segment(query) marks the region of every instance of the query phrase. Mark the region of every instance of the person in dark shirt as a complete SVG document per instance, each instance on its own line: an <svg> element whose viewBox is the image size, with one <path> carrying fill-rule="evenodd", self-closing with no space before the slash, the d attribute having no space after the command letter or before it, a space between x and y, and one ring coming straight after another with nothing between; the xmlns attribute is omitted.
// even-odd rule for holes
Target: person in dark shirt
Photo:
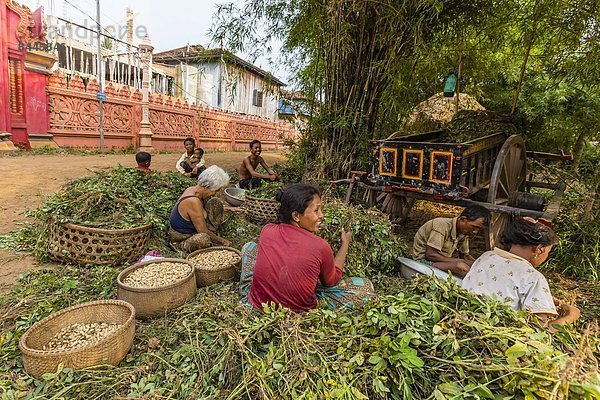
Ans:
<svg viewBox="0 0 600 400"><path fill-rule="evenodd" d="M169 220L170 224L169 235L171 245L175 248L189 253L209 246L213 243L228 246L230 241L215 234L216 229L222 220L223 206L219 199L213 197L218 191L229 183L229 177L227 173L217 166L213 165L202 172L198 178L198 184L186 189L173 208Z"/></svg>

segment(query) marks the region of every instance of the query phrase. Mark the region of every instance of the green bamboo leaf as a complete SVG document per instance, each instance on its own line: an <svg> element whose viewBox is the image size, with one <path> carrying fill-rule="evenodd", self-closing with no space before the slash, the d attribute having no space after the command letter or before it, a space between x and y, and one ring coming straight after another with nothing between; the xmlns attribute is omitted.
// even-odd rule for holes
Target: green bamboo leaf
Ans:
<svg viewBox="0 0 600 400"><path fill-rule="evenodd" d="M505 355L517 358L530 354L530 353L526 344L519 342L517 342L512 346L508 348L505 352Z"/></svg>
<svg viewBox="0 0 600 400"><path fill-rule="evenodd" d="M455 383L451 383L447 382L448 383L444 383L437 385L437 388L441 393L453 395L457 395L461 393L462 389L459 385Z"/></svg>
<svg viewBox="0 0 600 400"><path fill-rule="evenodd" d="M383 382L379 377L377 377L373 379L373 386L376 392L383 395L385 393L389 393L390 391L389 389Z"/></svg>

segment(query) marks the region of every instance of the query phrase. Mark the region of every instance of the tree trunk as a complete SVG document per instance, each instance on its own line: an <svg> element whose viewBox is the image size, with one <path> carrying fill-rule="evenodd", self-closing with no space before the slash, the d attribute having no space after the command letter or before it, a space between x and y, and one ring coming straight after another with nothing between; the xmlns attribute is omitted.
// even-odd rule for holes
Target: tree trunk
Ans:
<svg viewBox="0 0 600 400"><path fill-rule="evenodd" d="M580 162L582 154L586 144L589 135L590 129L586 128L581 130L576 142L573 148L573 161L571 167L571 171L576 171Z"/></svg>
<svg viewBox="0 0 600 400"><path fill-rule="evenodd" d="M538 14L537 8L540 2L536 1L534 5L533 13L532 18L533 16L532 30L529 38L525 55L521 68L519 79L517 86L515 90L515 94L512 106L510 116L514 115L517 106L519 95L521 90L525 72L528 61L531 51L533 45L535 41L538 21L540 17Z"/></svg>
<svg viewBox="0 0 600 400"><path fill-rule="evenodd" d="M530 38L524 59L521 68L519 79L517 86L515 90L515 94L511 111L511 115L514 115L517 105L520 92L522 85L527 64L533 44L534 40L534 35L532 34L531 38Z"/></svg>
<svg viewBox="0 0 600 400"><path fill-rule="evenodd" d="M600 192L599 194L600 186L600 179L596 178L594 186L586 201L583 217L584 220L589 221L593 220L596 216L594 210L594 206L596 202L600 200Z"/></svg>

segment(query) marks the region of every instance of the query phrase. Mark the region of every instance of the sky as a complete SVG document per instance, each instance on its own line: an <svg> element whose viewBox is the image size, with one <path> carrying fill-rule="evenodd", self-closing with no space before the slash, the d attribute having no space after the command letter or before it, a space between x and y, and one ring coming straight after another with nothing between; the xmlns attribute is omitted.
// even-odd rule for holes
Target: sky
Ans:
<svg viewBox="0 0 600 400"><path fill-rule="evenodd" d="M208 48L217 46L211 43L209 32L213 15L217 10L217 5L229 2L243 4L244 0L118 0L100 0L101 18L100 22L103 27L114 26L114 32L124 31L127 6L134 11L134 32L137 27L139 34L147 31L155 48L154 53L184 46L188 44L200 44ZM15 0L19 3L27 5L32 11L43 5L45 15L51 14L88 26L95 26L96 12L96 0ZM288 78L286 73L283 69L270 66L264 58L254 63L261 68L271 72L284 81ZM134 35L134 44L140 43L141 39ZM243 58L248 58L243 54L237 54Z"/></svg>

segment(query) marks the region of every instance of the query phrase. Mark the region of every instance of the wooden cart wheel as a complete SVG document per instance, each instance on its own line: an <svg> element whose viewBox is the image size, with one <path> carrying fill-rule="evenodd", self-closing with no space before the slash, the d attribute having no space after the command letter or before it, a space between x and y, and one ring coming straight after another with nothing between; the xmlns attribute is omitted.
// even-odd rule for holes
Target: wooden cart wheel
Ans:
<svg viewBox="0 0 600 400"><path fill-rule="evenodd" d="M363 202L365 203L368 208L372 207L376 204L377 198L377 191L372 189L365 188L362 198Z"/></svg>
<svg viewBox="0 0 600 400"><path fill-rule="evenodd" d="M487 202L491 204L500 205L508 205L510 194L517 191L525 191L525 186L527 173L525 144L521 136L517 135L511 135L504 143L496 159L490 181ZM499 244L500 237L505 228L511 220L511 216L507 214L492 212L490 224L486 230L486 245L488 250L492 249Z"/></svg>
<svg viewBox="0 0 600 400"><path fill-rule="evenodd" d="M395 223L401 223L406 220L415 201L414 199L395 193L382 193L377 197L377 201L380 206L381 211L390 215L390 219Z"/></svg>

